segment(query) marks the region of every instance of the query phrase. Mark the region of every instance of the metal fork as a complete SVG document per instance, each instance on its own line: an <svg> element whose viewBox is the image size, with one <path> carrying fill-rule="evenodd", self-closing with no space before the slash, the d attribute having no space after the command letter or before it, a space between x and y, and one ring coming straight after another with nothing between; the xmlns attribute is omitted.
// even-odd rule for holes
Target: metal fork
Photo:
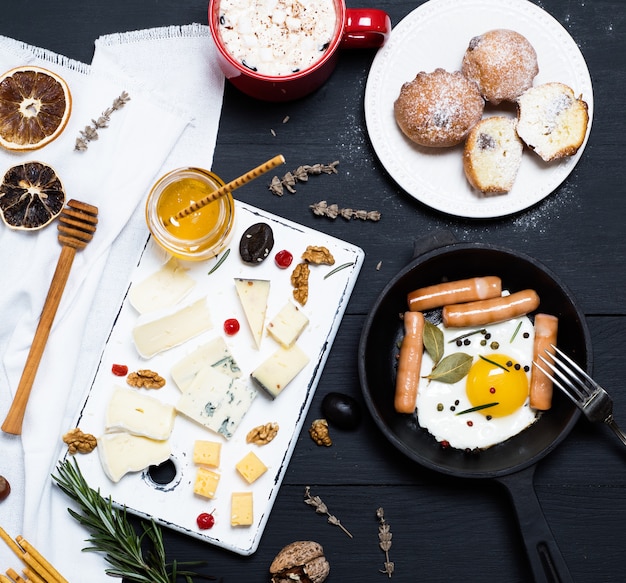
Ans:
<svg viewBox="0 0 626 583"><path fill-rule="evenodd" d="M613 401L609 394L580 367L574 361L555 346L551 345L556 354L545 351L551 358L553 362L540 355L538 356L550 370L552 374L535 362L535 366L547 376L568 396L591 422L602 422L609 426L624 445L626 445L626 435L618 426L613 417Z"/></svg>

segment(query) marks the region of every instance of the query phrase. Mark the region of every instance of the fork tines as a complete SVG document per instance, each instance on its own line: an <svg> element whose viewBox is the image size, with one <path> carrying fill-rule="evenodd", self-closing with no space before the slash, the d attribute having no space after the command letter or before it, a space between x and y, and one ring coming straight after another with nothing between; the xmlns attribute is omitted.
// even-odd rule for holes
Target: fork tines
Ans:
<svg viewBox="0 0 626 583"><path fill-rule="evenodd" d="M546 355L550 357L550 361L542 355L538 355L542 362L552 371L553 375L537 363L534 362L535 366L540 370L571 399L578 405L582 405L592 396L594 389L594 384L584 370L561 350L552 344L551 347L555 352L554 354L546 349Z"/></svg>

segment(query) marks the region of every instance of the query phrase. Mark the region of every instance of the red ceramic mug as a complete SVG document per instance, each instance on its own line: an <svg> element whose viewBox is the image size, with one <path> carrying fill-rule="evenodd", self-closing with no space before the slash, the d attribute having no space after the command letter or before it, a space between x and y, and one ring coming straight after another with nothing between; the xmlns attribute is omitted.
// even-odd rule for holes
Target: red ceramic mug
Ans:
<svg viewBox="0 0 626 583"><path fill-rule="evenodd" d="M327 48L321 57L309 67L287 75L277 76L262 74L247 67L229 53L220 35L220 0L210 0L208 7L208 16L211 35L217 49L217 55L220 67L228 80L237 88L248 95L258 99L277 102L298 99L316 90L330 77L338 58L338 48L377 48L383 46L391 31L391 20L387 13L378 9L361 9L347 8L343 0L334 0L336 19L334 34Z"/></svg>

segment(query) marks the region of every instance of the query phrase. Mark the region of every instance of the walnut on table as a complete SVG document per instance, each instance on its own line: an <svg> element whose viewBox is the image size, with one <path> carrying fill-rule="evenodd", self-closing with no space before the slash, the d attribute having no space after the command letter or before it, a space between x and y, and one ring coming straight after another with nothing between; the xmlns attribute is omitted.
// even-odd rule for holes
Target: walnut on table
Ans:
<svg viewBox="0 0 626 583"><path fill-rule="evenodd" d="M69 454L82 453L89 453L95 449L97 445L97 440L95 436L91 434L85 433L79 428L76 428L63 435L63 440L68 446Z"/></svg>
<svg viewBox="0 0 626 583"><path fill-rule="evenodd" d="M162 388L166 383L165 379L155 372L148 369L141 369L137 371L130 373L127 378L127 382L130 386L138 388L155 389Z"/></svg>
<svg viewBox="0 0 626 583"><path fill-rule="evenodd" d="M329 433L329 428L328 423L326 419L317 419L313 421L309 431L310 436L317 445L324 446L328 447L332 445L332 440Z"/></svg>

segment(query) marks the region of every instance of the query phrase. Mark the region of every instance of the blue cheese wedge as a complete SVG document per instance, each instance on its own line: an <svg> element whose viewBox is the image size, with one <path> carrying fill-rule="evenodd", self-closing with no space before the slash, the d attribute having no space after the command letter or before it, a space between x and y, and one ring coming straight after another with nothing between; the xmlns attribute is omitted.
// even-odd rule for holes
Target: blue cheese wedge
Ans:
<svg viewBox="0 0 626 583"><path fill-rule="evenodd" d="M221 373L212 367L204 367L196 376L187 389L183 392L176 405L176 409L186 416L227 439L231 438L256 397L257 392L242 381Z"/></svg>
<svg viewBox="0 0 626 583"><path fill-rule="evenodd" d="M220 372L233 378L239 378L242 374L240 369L223 338L219 336L207 343L202 345L173 365L170 371L171 376L178 388L182 391L189 387L192 381L202 368L209 366L216 369Z"/></svg>
<svg viewBox="0 0 626 583"><path fill-rule="evenodd" d="M160 312L141 315L131 333L138 352L143 358L150 358L159 353L179 345L196 336L212 328L212 323L209 310L207 305L206 298L201 298L188 305Z"/></svg>
<svg viewBox="0 0 626 583"><path fill-rule="evenodd" d="M285 305L272 319L267 326L267 330L270 335L285 348L291 347L297 340L310 321L305 313L296 305L289 300Z"/></svg>
<svg viewBox="0 0 626 583"><path fill-rule="evenodd" d="M145 437L133 435L125 432L111 434L105 434L97 439L99 457L104 473L114 482L118 482L126 473L140 471L152 465L157 465L169 459L172 451L168 442L150 439Z"/></svg>
<svg viewBox="0 0 626 583"><path fill-rule="evenodd" d="M183 268L176 258L172 257L158 270L143 280L132 285L129 292L129 300L132 306L141 314L171 307L183 299L193 288L196 284L195 280L187 274L187 269Z"/></svg>
<svg viewBox="0 0 626 583"><path fill-rule="evenodd" d="M159 399L140 393L136 390L116 387L106 409L105 418L105 429L107 433L123 431L157 440L166 440L170 435L173 428L176 412L173 406L163 403Z"/></svg>
<svg viewBox="0 0 626 583"><path fill-rule="evenodd" d="M276 398L284 389L309 362L310 360L307 354L296 344L288 348L281 347L261 364L251 373L251 377L254 382L272 398Z"/></svg>
<svg viewBox="0 0 626 583"><path fill-rule="evenodd" d="M267 307L267 301L269 296L270 286L269 280L235 278L235 287L247 321L256 345L257 349L260 348L264 330Z"/></svg>

